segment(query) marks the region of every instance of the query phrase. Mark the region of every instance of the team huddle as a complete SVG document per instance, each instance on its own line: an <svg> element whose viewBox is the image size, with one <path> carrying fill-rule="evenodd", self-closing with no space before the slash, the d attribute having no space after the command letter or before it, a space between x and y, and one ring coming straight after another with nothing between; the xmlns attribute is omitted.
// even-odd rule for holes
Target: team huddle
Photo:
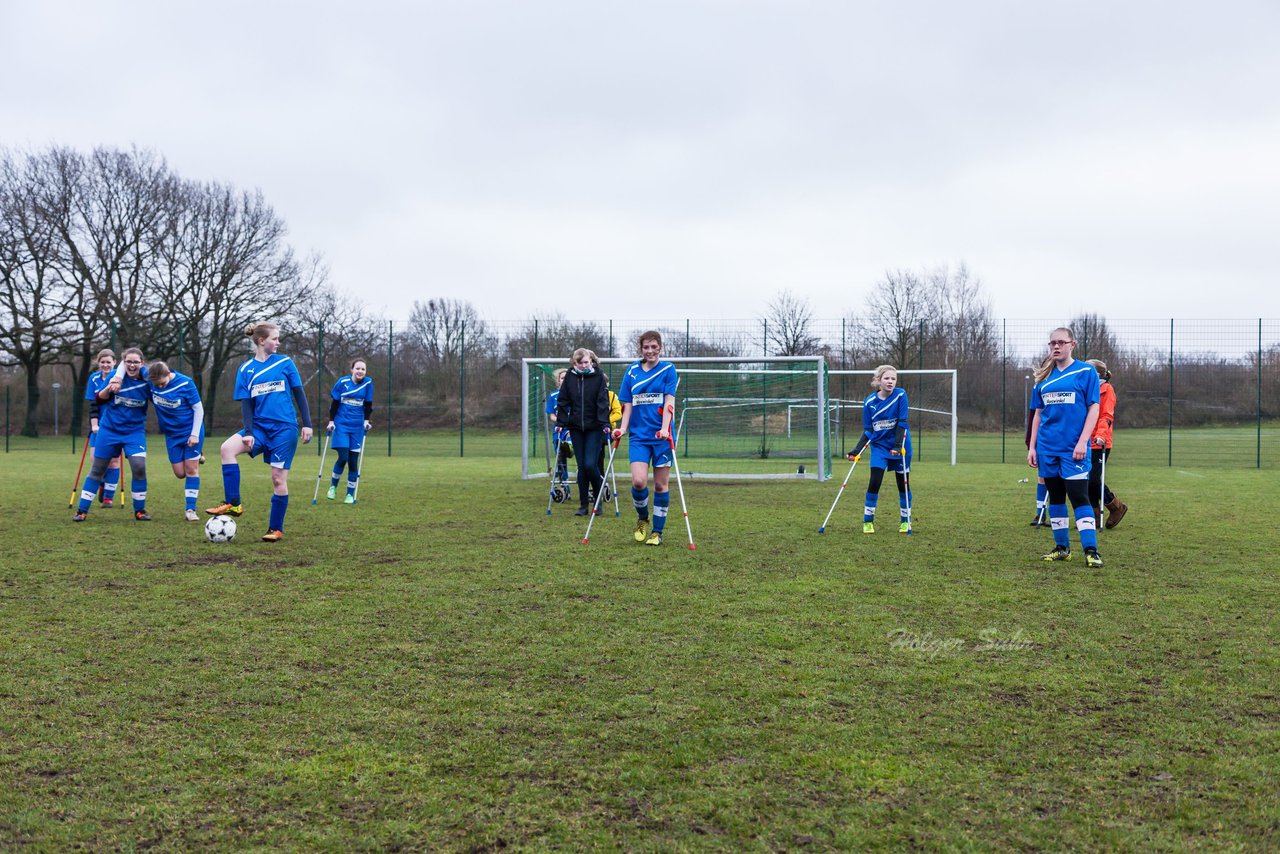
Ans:
<svg viewBox="0 0 1280 854"><path fill-rule="evenodd" d="M113 505L120 478L121 457L130 465L132 506L136 521L151 521L147 508L146 415L152 404L174 474L184 481L185 520L198 521L196 507L200 486L199 464L203 461L204 410L195 382L159 360L145 366L143 352L129 347L117 368L112 351L98 353L97 369L87 384L86 399L90 401L92 465L83 483L74 521L84 522L96 496L105 508ZM220 447L224 502L204 511L211 516L241 516L245 509L241 499L239 455L260 456L271 469L272 493L264 542L281 541L289 499L288 476L299 441L310 442L313 431L302 379L292 359L279 353L280 329L271 322L249 324L244 334L253 341L255 353L236 372L234 399L240 402L243 428L226 439ZM373 387L363 360L354 361L350 375L340 378L333 388L327 431L338 454L327 496L333 500L344 466L348 471L346 503L354 505L364 436L371 426Z"/></svg>

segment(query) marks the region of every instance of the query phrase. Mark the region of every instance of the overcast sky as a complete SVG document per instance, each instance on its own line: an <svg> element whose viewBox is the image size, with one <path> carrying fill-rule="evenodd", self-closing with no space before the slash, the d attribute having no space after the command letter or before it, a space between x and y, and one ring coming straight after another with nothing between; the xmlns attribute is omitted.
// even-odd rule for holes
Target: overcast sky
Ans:
<svg viewBox="0 0 1280 854"><path fill-rule="evenodd" d="M392 318L405 318L414 299L467 298L490 320L561 312L572 318L757 317L783 288L807 299L819 318L855 312L885 270L965 263L983 283L998 317L1043 318L1096 310L1109 318L1280 317L1280 8L1278 2L845 2L474 0L443 2L0 0L0 145L20 149L138 145L161 154L180 175L260 189L288 224L295 248L324 255L334 284Z"/></svg>

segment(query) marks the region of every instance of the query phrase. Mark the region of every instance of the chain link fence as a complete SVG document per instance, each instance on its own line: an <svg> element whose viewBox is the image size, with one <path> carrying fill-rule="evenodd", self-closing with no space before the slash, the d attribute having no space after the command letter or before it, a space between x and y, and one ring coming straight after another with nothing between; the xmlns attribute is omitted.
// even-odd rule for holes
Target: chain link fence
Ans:
<svg viewBox="0 0 1280 854"><path fill-rule="evenodd" d="M365 360L376 391L371 450L396 455L519 454L522 357L568 357L576 347L588 347L602 357L633 358L641 330L658 329L668 356L824 355L829 369L869 369L886 362L901 368L954 368L959 382L959 462L1017 462L1025 457L1024 437L1032 371L1047 351L1048 336L1059 320L994 320L951 337L909 328L888 331L855 317L809 321L802 330L779 328L762 319L648 321L536 319L468 322L429 330L406 322L387 321L283 330L280 352L293 357L306 383L313 423L321 427L327 421L330 389L357 357ZM1117 394L1116 459L1127 464L1275 468L1280 462L1280 320L1093 320L1076 330L1076 359L1100 358L1108 364ZM86 431L87 415L72 405L85 392L66 365L42 369L34 421L41 436L64 435L70 449ZM238 429L239 412L230 392L238 357L215 385L201 376L211 439ZM27 380L20 368L0 368L4 389L6 451L26 421ZM831 394L847 401L870 391L842 376L832 383ZM920 459L942 458L943 439L921 435ZM148 354L184 372L184 353ZM913 397L913 406L930 405Z"/></svg>

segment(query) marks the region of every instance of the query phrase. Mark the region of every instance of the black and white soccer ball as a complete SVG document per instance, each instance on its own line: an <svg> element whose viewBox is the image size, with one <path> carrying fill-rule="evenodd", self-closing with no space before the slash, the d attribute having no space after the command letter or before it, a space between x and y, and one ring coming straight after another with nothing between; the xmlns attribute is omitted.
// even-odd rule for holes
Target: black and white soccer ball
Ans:
<svg viewBox="0 0 1280 854"><path fill-rule="evenodd" d="M220 515L210 518L205 524L205 536L208 541L214 543L224 543L232 541L236 534L236 524L233 518L227 515Z"/></svg>

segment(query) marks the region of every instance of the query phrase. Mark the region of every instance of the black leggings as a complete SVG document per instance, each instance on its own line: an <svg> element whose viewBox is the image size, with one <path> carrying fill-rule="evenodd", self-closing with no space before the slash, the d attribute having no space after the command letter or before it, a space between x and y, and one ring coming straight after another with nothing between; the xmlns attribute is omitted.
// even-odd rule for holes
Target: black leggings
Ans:
<svg viewBox="0 0 1280 854"><path fill-rule="evenodd" d="M1115 500L1115 495L1102 481L1102 462L1104 458L1109 458L1111 448L1102 449L1094 448L1091 451L1092 466L1089 476L1089 498L1092 505L1097 506L1108 504Z"/></svg>
<svg viewBox="0 0 1280 854"><path fill-rule="evenodd" d="M603 430L585 430L571 429L570 433L574 454L578 462L577 480L580 506L588 507L588 486L595 490L595 494L599 496L603 478L599 463L604 440Z"/></svg>
<svg viewBox="0 0 1280 854"><path fill-rule="evenodd" d="M1081 506L1090 506L1088 483L1084 479L1067 480L1055 476L1044 478L1050 505L1060 505L1069 502L1074 510L1078 511Z"/></svg>
<svg viewBox="0 0 1280 854"><path fill-rule="evenodd" d="M127 458L130 468L132 480L142 481L146 479L145 456L135 455ZM94 479L101 481L113 460L119 457L103 458L94 456L89 476Z"/></svg>
<svg viewBox="0 0 1280 854"><path fill-rule="evenodd" d="M870 469L870 475L867 489L867 493L878 494L882 484L882 480L886 470L883 468L874 467ZM906 493L906 485L904 473L895 471L895 478L899 493Z"/></svg>

